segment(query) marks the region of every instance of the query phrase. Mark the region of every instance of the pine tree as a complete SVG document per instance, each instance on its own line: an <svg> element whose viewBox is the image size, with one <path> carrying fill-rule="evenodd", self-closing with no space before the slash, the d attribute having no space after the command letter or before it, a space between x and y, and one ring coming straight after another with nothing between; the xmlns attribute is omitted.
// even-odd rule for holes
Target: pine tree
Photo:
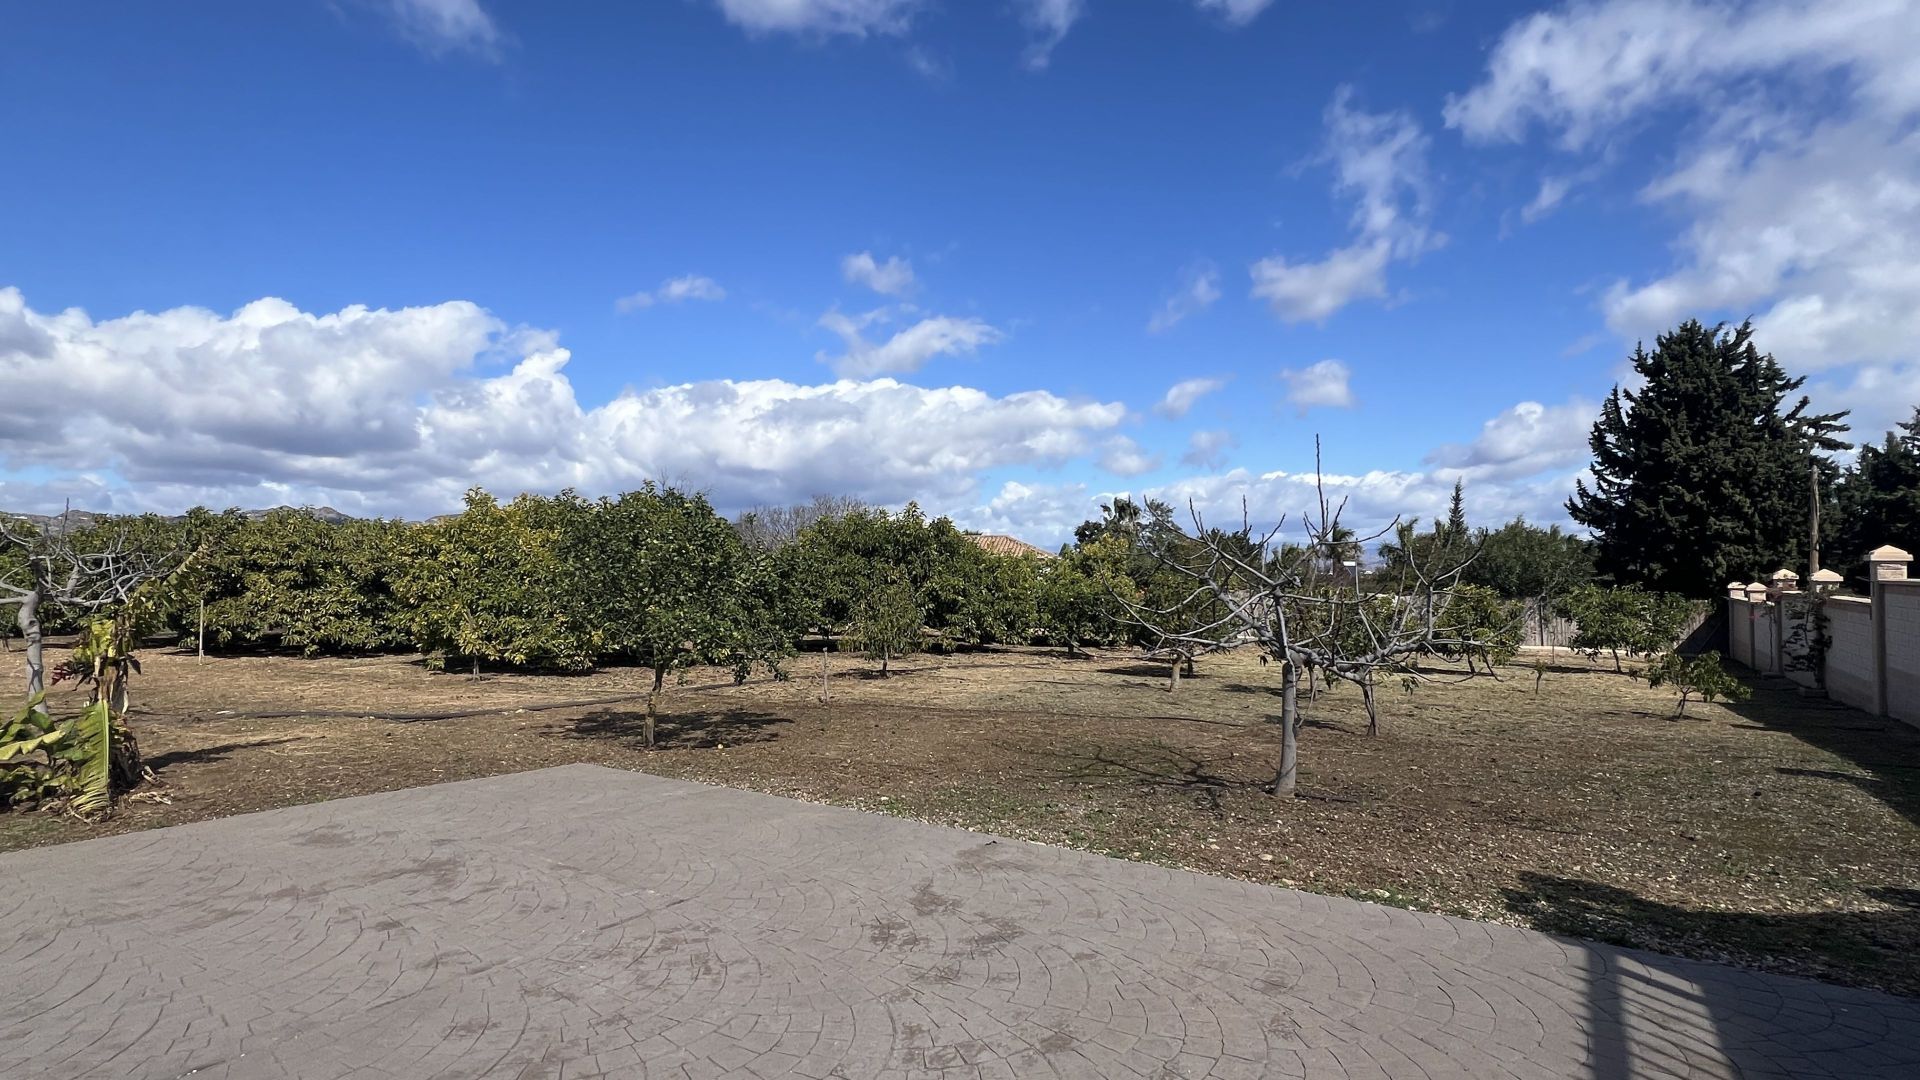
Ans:
<svg viewBox="0 0 1920 1080"><path fill-rule="evenodd" d="M1469 532L1464 506L1464 486L1462 480L1457 479L1451 498L1448 519L1444 528L1444 535L1448 545L1461 545L1468 539Z"/></svg>
<svg viewBox="0 0 1920 1080"><path fill-rule="evenodd" d="M1897 432L1888 432L1881 446L1863 445L1852 467L1842 474L1834 490L1839 519L1824 560L1835 570L1857 576L1863 571L1862 561L1869 550L1888 544L1910 551L1920 551L1920 407L1915 408L1912 419L1899 424Z"/></svg>
<svg viewBox="0 0 1920 1080"><path fill-rule="evenodd" d="M1715 596L1726 582L1799 562L1805 555L1810 513L1808 472L1817 451L1839 449L1842 413L1809 415L1809 398L1788 401L1806 380L1787 376L1775 359L1754 347L1750 323L1730 330L1689 321L1658 338L1653 352L1637 347L1630 362L1645 384L1638 390L1613 388L1591 433L1593 487L1581 482L1566 506L1574 520L1593 531L1598 569L1619 582L1696 597Z"/></svg>

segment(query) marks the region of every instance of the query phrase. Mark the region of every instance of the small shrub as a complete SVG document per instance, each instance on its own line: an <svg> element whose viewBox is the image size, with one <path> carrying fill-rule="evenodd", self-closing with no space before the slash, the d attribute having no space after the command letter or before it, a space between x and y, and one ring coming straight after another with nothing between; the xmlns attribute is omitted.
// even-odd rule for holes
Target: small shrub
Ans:
<svg viewBox="0 0 1920 1080"><path fill-rule="evenodd" d="M1669 686L1679 694L1676 715L1684 715L1687 702L1695 695L1707 702L1721 697L1730 700L1743 700L1751 694L1746 686L1723 667L1720 655L1715 651L1708 651L1690 658L1669 652L1647 670L1646 677L1650 687Z"/></svg>

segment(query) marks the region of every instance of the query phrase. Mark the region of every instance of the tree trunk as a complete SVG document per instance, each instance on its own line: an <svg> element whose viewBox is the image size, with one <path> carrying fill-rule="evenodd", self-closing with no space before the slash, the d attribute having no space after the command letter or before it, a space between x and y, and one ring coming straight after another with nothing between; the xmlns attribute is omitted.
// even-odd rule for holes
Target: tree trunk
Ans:
<svg viewBox="0 0 1920 1080"><path fill-rule="evenodd" d="M827 652L823 647L821 654L821 673L822 683L820 695L820 700L823 707L829 703L829 668Z"/></svg>
<svg viewBox="0 0 1920 1080"><path fill-rule="evenodd" d="M654 681L647 699L647 711L643 727L645 748L649 750L654 749L656 734L657 699L663 689L665 668L657 665L654 669Z"/></svg>
<svg viewBox="0 0 1920 1080"><path fill-rule="evenodd" d="M882 663L881 674L883 678L888 676L889 672L890 656L890 649L883 648L882 653Z"/></svg>
<svg viewBox="0 0 1920 1080"><path fill-rule="evenodd" d="M1360 685L1363 698L1363 704L1368 717L1368 736L1378 736L1379 729L1375 691L1370 670Z"/></svg>
<svg viewBox="0 0 1920 1080"><path fill-rule="evenodd" d="M29 702L43 694L45 689L44 642L38 611L43 598L37 587L21 601L17 610L17 623L23 635L26 663L26 692ZM35 711L44 716L48 713L43 702L34 706Z"/></svg>
<svg viewBox="0 0 1920 1080"><path fill-rule="evenodd" d="M1623 673L1624 671L1621 660L1619 650L1615 647L1612 651L1612 655L1615 663L1616 673Z"/></svg>
<svg viewBox="0 0 1920 1080"><path fill-rule="evenodd" d="M478 678L481 673L480 659L477 655L472 658L471 673L474 678Z"/></svg>
<svg viewBox="0 0 1920 1080"><path fill-rule="evenodd" d="M204 662L205 650L205 602L204 597L199 601L197 632L197 659Z"/></svg>
<svg viewBox="0 0 1920 1080"><path fill-rule="evenodd" d="M1170 665L1170 672L1169 693L1177 692L1181 672L1180 658L1176 655L1173 659Z"/></svg>
<svg viewBox="0 0 1920 1080"><path fill-rule="evenodd" d="M1299 722L1297 673L1294 662L1289 658L1282 658L1282 739L1281 758L1274 780L1269 786L1269 793L1278 796L1290 796L1294 794L1297 780L1297 742Z"/></svg>

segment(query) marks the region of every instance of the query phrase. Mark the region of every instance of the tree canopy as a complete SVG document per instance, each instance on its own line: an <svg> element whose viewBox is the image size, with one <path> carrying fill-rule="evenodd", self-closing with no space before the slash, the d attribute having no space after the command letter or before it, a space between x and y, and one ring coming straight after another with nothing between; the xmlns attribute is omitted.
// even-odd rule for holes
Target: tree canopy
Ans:
<svg viewBox="0 0 1920 1080"><path fill-rule="evenodd" d="M1820 451L1840 449L1843 413L1812 414L1807 396L1794 397L1805 379L1789 377L1773 357L1757 350L1750 325L1708 327L1692 320L1659 337L1652 351L1637 347L1630 361L1642 384L1638 389L1613 388L1591 432L1593 486L1580 481L1566 507L1575 521L1593 531L1598 569L1618 581L1695 597L1715 596L1729 580L1749 577L1768 567L1795 564L1805 556L1810 525L1810 472Z"/></svg>

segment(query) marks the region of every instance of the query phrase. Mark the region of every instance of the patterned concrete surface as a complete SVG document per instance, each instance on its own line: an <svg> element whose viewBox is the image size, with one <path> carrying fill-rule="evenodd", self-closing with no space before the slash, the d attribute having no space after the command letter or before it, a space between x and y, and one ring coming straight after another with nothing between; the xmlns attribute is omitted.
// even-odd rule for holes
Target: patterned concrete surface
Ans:
<svg viewBox="0 0 1920 1080"><path fill-rule="evenodd" d="M1278 1077L1381 1078L1920 1077L1920 1002L1571 942L1544 935L1217 879L871 815L585 765L347 800L0 856L0 1077L33 1077L495 1077Z"/></svg>

